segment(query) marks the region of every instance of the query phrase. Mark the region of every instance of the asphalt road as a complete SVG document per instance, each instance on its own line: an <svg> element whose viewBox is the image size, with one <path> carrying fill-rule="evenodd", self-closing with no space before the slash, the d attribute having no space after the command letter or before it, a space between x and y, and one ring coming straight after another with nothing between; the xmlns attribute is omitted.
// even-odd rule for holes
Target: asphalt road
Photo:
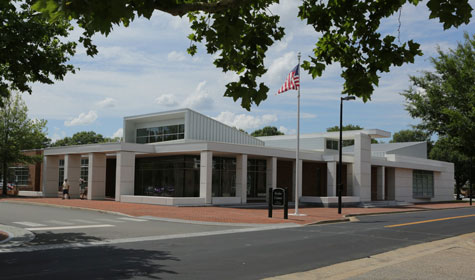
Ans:
<svg viewBox="0 0 475 280"><path fill-rule="evenodd" d="M445 238L475 231L475 208L470 208L360 217L360 222L343 223L280 229L230 233L217 228L213 233L192 237L180 236L174 237L169 235L162 239L140 240L124 239L120 242L107 245L70 246L62 248L48 247L36 244L27 244L26 248L35 249L28 251L15 250L9 253L0 253L1 279L194 279L257 279L313 269L350 260L362 258L403 247ZM452 217L460 218L391 227L386 226ZM97 238L94 232L83 233L82 238L91 239ZM150 222L136 222L138 228ZM52 235L60 235L64 233L51 231Z"/></svg>

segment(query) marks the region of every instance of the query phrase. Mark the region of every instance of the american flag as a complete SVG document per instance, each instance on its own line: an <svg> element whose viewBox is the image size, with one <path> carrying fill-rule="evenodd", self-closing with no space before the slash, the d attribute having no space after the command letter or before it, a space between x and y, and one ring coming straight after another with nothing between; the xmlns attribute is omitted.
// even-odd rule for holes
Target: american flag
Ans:
<svg viewBox="0 0 475 280"><path fill-rule="evenodd" d="M300 84L299 77L299 65L296 65L293 70L289 73L285 82L279 90L278 93L279 94L289 90L292 89L296 90L299 89Z"/></svg>

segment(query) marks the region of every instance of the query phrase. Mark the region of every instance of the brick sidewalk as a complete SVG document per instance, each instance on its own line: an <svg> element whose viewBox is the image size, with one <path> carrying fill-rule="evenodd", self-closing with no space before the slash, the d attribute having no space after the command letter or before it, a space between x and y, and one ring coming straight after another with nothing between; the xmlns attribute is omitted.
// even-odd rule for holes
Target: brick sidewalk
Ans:
<svg viewBox="0 0 475 280"><path fill-rule="evenodd" d="M320 222L344 219L346 215L351 215L394 212L415 211L429 209L441 209L450 208L469 207L469 202L422 204L393 208L342 208L342 215L337 214L337 208L323 208L319 207L303 208L298 209L300 213L306 214L306 216L290 216L294 209L289 209L289 220L283 220L283 209L274 210L273 218L267 218L268 213L266 209L249 209L211 206L203 207L181 207L127 203L104 200L81 200L77 199L65 200L58 198L2 198L0 202L4 201L28 203L37 203L60 206L85 208L97 210L117 212L133 216L151 216L163 218L179 219L197 221L229 223L251 223L262 224L285 223L310 224Z"/></svg>

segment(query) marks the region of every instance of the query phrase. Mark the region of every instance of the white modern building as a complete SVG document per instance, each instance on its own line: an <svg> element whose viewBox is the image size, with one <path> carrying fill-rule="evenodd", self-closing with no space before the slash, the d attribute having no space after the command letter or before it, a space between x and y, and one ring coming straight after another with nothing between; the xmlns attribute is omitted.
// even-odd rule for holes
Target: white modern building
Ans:
<svg viewBox="0 0 475 280"><path fill-rule="evenodd" d="M189 109L172 111L134 116L124 118L124 142L48 148L44 152L43 175L43 195L56 197L63 178L67 178L71 186L70 192L72 197L79 197L79 178L86 179L88 186L88 199L102 199L107 196L123 202L177 205L242 204L265 201L269 188L284 187L290 191L290 198L294 199L296 164L299 164L299 202L331 205L337 203L336 190L338 151L338 133L301 134L299 163L296 163L296 135L261 137L257 138ZM452 163L430 160L426 158L427 149L424 142L384 144L371 144L371 139L390 137L390 133L379 129L344 131L343 136L349 146L343 148L343 202L347 204L375 201L393 201L416 202L447 201L452 199L454 180L454 168Z"/></svg>

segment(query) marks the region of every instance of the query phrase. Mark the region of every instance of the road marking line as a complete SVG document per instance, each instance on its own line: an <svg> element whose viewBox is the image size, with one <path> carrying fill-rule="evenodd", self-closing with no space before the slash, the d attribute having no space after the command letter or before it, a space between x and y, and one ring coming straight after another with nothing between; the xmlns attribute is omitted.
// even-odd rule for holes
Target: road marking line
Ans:
<svg viewBox="0 0 475 280"><path fill-rule="evenodd" d="M475 214L471 214L471 215L458 216L452 217L443 218L428 220L421 221L408 223L391 225L385 226L385 228L390 228L404 226L419 224L440 221L455 219L471 217L475 217Z"/></svg>
<svg viewBox="0 0 475 280"><path fill-rule="evenodd" d="M74 225L74 223L67 222L55 220L46 220L45 223L50 223L60 225L66 226L67 225Z"/></svg>
<svg viewBox="0 0 475 280"><path fill-rule="evenodd" d="M208 236L237 233L262 231L278 229L284 229L288 228L301 227L301 225L291 224L286 224L284 225L273 225L266 227L262 227L250 228L223 230L207 232L188 233L164 235L155 236L137 237L113 239L109 239L97 241L57 244L40 245L27 247L16 247L0 248L0 253L24 252L28 252L57 249L78 248L84 248L98 246L116 245L117 244L141 242L154 241L173 239L196 237Z"/></svg>
<svg viewBox="0 0 475 280"><path fill-rule="evenodd" d="M124 221L117 220L117 219L101 218L96 218L95 220L101 221L104 222L120 223L124 223Z"/></svg>
<svg viewBox="0 0 475 280"><path fill-rule="evenodd" d="M29 228L25 228L26 230L35 231L57 230L59 230L76 229L93 228L112 227L114 227L114 225L104 224L102 225L88 225L72 226L54 227L39 227Z"/></svg>
<svg viewBox="0 0 475 280"><path fill-rule="evenodd" d="M13 223L25 226L34 227L38 227L45 226L47 225L37 223L29 222L13 222Z"/></svg>
<svg viewBox="0 0 475 280"><path fill-rule="evenodd" d="M77 219L71 219L71 221L72 221L88 224L97 224L99 223L91 220Z"/></svg>
<svg viewBox="0 0 475 280"><path fill-rule="evenodd" d="M134 218L124 217L122 218L118 218L118 219L130 221L140 222L144 222L148 220Z"/></svg>

